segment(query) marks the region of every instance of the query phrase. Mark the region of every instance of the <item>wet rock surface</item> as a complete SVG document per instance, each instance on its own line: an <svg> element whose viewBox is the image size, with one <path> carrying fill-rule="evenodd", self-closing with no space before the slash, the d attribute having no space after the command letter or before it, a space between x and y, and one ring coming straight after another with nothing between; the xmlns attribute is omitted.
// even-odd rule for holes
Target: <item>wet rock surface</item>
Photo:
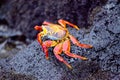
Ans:
<svg viewBox="0 0 120 80"><path fill-rule="evenodd" d="M71 34L72 34L82 43L90 44L94 46L94 48L90 49L85 49L77 47L76 46L72 44L71 48L71 52L87 57L89 59L88 61L84 61L76 59L70 58L63 54L62 56L73 66L73 70L68 69L65 65L57 60L53 54L53 48L49 49L50 56L50 60L46 60L44 54L41 49L41 47L38 43L37 41L32 42L27 48L23 49L12 57L4 58L0 59L0 79L12 79L19 80L19 78L23 80L29 80L27 79L36 80L119 80L120 78L120 29L120 5L118 0L108 0L108 1L105 5L101 7L99 12L94 16L92 25L89 29L81 28L81 30L77 31L73 28L69 28ZM52 21L49 13L49 17L45 19L50 19L52 22L58 18L53 18ZM33 24L37 24L36 22L34 23L30 23ZM77 24L82 24L78 22L77 22ZM40 3L44 5L46 4L42 3ZM28 24L30 22L26 23L24 24ZM19 3L23 3L21 2L19 1ZM49 12L49 9L48 11L45 12ZM41 20L40 22L37 23L41 23ZM76 18L72 19L75 20L75 19ZM12 4L14 3L13 1Z"/></svg>

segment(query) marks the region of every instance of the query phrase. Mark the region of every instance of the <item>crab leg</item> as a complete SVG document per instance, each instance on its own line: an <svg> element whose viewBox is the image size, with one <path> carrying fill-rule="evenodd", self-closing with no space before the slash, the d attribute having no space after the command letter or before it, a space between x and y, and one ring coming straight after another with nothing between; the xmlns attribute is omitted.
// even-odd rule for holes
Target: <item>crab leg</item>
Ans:
<svg viewBox="0 0 120 80"><path fill-rule="evenodd" d="M54 53L57 59L62 62L71 69L72 69L71 65L68 64L70 63L66 63L68 62L64 60L60 55L62 52L62 43L59 43L54 49Z"/></svg>
<svg viewBox="0 0 120 80"><path fill-rule="evenodd" d="M44 42L43 41L42 48L46 56L46 59L49 59L48 52L48 48L51 47L55 46L57 43L58 42L54 41L49 40Z"/></svg>
<svg viewBox="0 0 120 80"><path fill-rule="evenodd" d="M85 48L92 48L92 45L84 44L80 43L74 36L70 35L69 34L70 39L73 43L74 44L80 47Z"/></svg>
<svg viewBox="0 0 120 80"><path fill-rule="evenodd" d="M73 28L77 28L75 29L79 30L78 26L75 25L65 20L61 19L57 21L59 22L58 23L64 27L66 28L66 24L67 24L73 27Z"/></svg>
<svg viewBox="0 0 120 80"><path fill-rule="evenodd" d="M71 41L67 40L63 43L63 49L62 49L65 54L69 56L74 58L78 58L83 60L87 60L87 58L85 57L80 56L70 52L70 42Z"/></svg>

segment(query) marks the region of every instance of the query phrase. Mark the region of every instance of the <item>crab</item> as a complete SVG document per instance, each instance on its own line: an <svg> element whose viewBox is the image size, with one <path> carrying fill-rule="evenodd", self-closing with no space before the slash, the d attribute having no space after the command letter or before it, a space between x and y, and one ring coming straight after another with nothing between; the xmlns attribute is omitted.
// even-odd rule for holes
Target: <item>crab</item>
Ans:
<svg viewBox="0 0 120 80"><path fill-rule="evenodd" d="M37 39L40 44L42 47L43 51L45 54L46 59L49 59L48 50L49 47L54 47L53 52L57 59L65 64L68 68L72 69L72 66L65 60L64 59L64 58L59 55L62 54L62 52L66 54L68 56L74 58L78 58L82 60L87 60L88 58L75 54L70 52L70 45L71 47L70 41L70 39L72 43L82 48L92 48L92 45L85 44L81 43L72 35L70 33L66 27L66 25L69 25L74 28L78 30L79 30L78 26L75 25L65 20L61 19L59 19L58 22L60 24L55 24L50 22L44 21L42 25L40 26L37 25L34 27L36 31L37 30L41 32L37 34ZM42 39L43 37L47 36L49 40L47 40L43 42Z"/></svg>

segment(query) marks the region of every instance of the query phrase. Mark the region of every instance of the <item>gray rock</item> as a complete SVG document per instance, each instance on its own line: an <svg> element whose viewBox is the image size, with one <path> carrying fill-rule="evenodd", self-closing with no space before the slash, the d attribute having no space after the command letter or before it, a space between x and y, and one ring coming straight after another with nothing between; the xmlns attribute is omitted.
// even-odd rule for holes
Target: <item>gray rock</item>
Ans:
<svg viewBox="0 0 120 80"><path fill-rule="evenodd" d="M39 79L37 80L50 80L48 79L56 80L60 80L61 75L62 77L63 70L61 68L57 68L55 65L55 64L48 60L46 60L44 54L41 49L40 46L36 40L35 42L34 42L30 45L24 50L20 51L14 58L9 61L11 62L9 62L12 67L13 68L14 68L17 73L20 73L28 75L33 75Z"/></svg>
<svg viewBox="0 0 120 80"><path fill-rule="evenodd" d="M102 11L97 14L93 25L94 25L91 32L90 33L90 37L93 44L95 48L95 53L93 50L94 54L91 57L95 59L97 59L98 63L100 63L101 68L104 70L109 70L116 73L120 73L120 62L119 64L120 58L120 12L119 8L120 10L120 6L119 3L118 5L116 0L109 0L105 6L103 6Z"/></svg>

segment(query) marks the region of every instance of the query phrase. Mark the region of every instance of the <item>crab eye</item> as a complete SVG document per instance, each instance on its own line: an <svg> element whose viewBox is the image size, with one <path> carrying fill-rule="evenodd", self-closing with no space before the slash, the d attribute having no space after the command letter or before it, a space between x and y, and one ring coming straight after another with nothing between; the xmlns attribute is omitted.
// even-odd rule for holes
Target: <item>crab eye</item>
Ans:
<svg viewBox="0 0 120 80"><path fill-rule="evenodd" d="M37 24L34 28L35 30L42 31L42 27L41 26L37 26Z"/></svg>

